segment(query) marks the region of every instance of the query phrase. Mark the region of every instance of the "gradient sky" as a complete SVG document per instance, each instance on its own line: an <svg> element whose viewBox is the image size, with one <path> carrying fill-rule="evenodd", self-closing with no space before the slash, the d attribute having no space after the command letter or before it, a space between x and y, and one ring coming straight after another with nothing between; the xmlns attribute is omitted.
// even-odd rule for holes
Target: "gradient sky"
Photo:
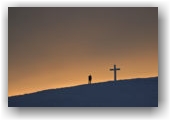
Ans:
<svg viewBox="0 0 170 120"><path fill-rule="evenodd" d="M9 96L33 92L45 89L56 88L78 85L87 83L87 75L92 74L93 78L92 82L102 82L110 80L113 80L113 72L109 71L110 68L113 68L113 64L115 64L122 69L116 73L119 80L122 79L137 78L158 76L158 8L156 7L147 8L143 7L144 8L9 8L8 11L8 96Z"/></svg>

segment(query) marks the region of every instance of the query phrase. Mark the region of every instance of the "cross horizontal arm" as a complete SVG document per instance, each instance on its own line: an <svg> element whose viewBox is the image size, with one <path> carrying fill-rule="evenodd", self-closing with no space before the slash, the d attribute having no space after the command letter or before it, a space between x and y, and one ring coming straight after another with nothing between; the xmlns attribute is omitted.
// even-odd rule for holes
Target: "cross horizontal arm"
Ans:
<svg viewBox="0 0 170 120"><path fill-rule="evenodd" d="M121 69L119 68L115 68L117 69L110 69L110 71L119 70Z"/></svg>

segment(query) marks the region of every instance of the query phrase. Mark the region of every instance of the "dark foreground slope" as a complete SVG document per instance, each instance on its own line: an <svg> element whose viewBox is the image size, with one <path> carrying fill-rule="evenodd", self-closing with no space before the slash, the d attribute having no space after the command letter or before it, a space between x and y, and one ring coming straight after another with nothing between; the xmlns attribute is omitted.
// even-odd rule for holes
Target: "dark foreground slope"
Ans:
<svg viewBox="0 0 170 120"><path fill-rule="evenodd" d="M53 107L57 106L62 107L60 106L67 107L79 107L77 106L86 107L103 107L101 106L108 107L154 107L158 106L158 77L154 77L156 78L148 78L140 79L126 80L114 82L112 81L87 85L82 85L73 87L58 89L47 90L34 93L25 95L10 97L8 99L8 106L11 107Z"/></svg>

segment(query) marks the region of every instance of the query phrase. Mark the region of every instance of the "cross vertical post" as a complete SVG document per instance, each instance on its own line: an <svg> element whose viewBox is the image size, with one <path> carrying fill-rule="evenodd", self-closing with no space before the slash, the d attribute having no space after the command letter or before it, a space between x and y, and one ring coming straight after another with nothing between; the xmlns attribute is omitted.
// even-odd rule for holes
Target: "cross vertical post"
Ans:
<svg viewBox="0 0 170 120"><path fill-rule="evenodd" d="M114 71L114 79L115 83L117 79L117 74L116 76L117 70L120 70L120 68L116 68L116 66L115 64L113 69L110 69L110 71Z"/></svg>

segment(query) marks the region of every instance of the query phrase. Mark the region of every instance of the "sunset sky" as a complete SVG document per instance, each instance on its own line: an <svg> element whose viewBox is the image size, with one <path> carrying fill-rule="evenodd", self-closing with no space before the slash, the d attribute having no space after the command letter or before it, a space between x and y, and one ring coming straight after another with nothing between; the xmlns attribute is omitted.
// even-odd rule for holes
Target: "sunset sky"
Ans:
<svg viewBox="0 0 170 120"><path fill-rule="evenodd" d="M113 79L113 72L109 71L110 67L111 69L115 63L120 69L117 73L117 79L125 79L158 76L158 7L144 8L113 8L59 8L16 8L12 7L8 9L8 96L29 93L46 89L65 87L88 83L87 78L90 73L93 76L92 83L108 81Z"/></svg>

